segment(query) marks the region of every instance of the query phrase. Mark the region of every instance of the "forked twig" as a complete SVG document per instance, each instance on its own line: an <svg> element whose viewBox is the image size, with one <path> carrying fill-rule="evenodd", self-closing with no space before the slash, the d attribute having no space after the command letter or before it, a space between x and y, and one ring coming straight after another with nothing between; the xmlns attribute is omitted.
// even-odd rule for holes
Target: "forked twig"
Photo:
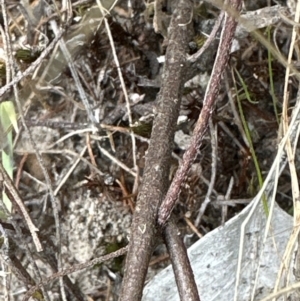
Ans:
<svg viewBox="0 0 300 301"><path fill-rule="evenodd" d="M222 75L228 61L232 41L237 24L236 17L226 14L220 42L211 77L208 85L206 91L203 107L195 128L190 146L184 154L182 163L179 167L177 171L166 196L162 203L159 211L158 222L160 225L164 225L172 212L181 190L181 186L184 182L190 169L190 168L196 157L199 149L201 145L208 126L208 121L214 109L219 90ZM231 8L238 12L241 7L241 0L231 0L230 3Z"/></svg>
<svg viewBox="0 0 300 301"><path fill-rule="evenodd" d="M158 208L168 188L168 178L176 124L179 112L181 97L188 67L187 57L188 49L188 43L193 36L192 24L188 24L192 14L193 2L188 0L179 0L172 16L171 23L169 27L169 43L166 54L166 61L164 67L164 72L161 90L158 96L158 105L156 117L155 117L143 175L143 180L137 200L136 208L131 229L131 235L122 288L119 300L126 301L140 301L141 299L146 275L153 249L157 241L157 236L161 236L156 224Z"/></svg>

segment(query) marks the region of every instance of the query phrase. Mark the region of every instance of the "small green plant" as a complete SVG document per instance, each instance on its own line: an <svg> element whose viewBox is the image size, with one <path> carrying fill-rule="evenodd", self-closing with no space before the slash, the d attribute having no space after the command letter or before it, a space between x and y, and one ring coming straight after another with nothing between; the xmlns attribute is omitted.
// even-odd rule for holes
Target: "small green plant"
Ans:
<svg viewBox="0 0 300 301"><path fill-rule="evenodd" d="M280 124L280 120L278 110L277 111L278 100L275 94L274 84L273 77L273 72L272 65L273 57L272 53L268 47L268 65L269 77L270 89L270 93L272 98L274 111L276 118L277 123ZM268 40L271 44L271 31L269 26L267 29L267 32Z"/></svg>
<svg viewBox="0 0 300 301"><path fill-rule="evenodd" d="M5 101L0 104L0 145L2 161L3 166L6 171L11 178L13 177L13 150L12 131L13 127L17 133L18 130L17 118L14 105L12 101ZM3 201L8 211L11 212L12 208L11 202L5 192L2 193ZM0 217L4 217L4 213L0 211Z"/></svg>
<svg viewBox="0 0 300 301"><path fill-rule="evenodd" d="M263 179L260 167L254 148L251 135L251 131L250 130L243 111L242 102L242 98L244 99L246 98L250 103L254 103L251 97L246 84L245 82L237 70L235 68L235 72L242 86L243 92L242 97L238 92L237 95L237 100L239 112L243 126L245 133L249 146L251 154L255 167L258 180L259 187L260 189L263 185ZM264 195L263 198L263 205L266 215L269 211L266 197ZM235 86L235 90L238 91L236 85Z"/></svg>
<svg viewBox="0 0 300 301"><path fill-rule="evenodd" d="M42 51L39 49L29 49L31 48L25 49L25 48L23 49L18 49L16 52L15 56L17 60L21 62L28 63L28 64L34 62L40 55Z"/></svg>
<svg viewBox="0 0 300 301"><path fill-rule="evenodd" d="M129 128L136 134L147 138L150 138L152 129L152 122L142 122L140 121L138 122Z"/></svg>

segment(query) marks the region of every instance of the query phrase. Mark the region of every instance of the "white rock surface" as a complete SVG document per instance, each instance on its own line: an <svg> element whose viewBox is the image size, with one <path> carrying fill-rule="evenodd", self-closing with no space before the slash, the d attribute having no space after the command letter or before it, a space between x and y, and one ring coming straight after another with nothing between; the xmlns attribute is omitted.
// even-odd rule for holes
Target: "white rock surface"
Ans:
<svg viewBox="0 0 300 301"><path fill-rule="evenodd" d="M239 214L230 220L223 226L216 229L205 236L191 247L188 251L200 295L201 301L228 301L234 300L234 294L240 242L241 226L250 212L252 203ZM265 246L263 248L263 240L266 223L266 215L261 205L259 205L250 219L245 229L244 243L242 263L240 278L236 300L241 301L251 300L251 296L258 266L260 267L259 274L258 283L254 292L255 296L254 300L260 300L265 296L272 292L283 253L293 226L293 222L292 217L287 214L276 205L272 216L271 231L272 234L267 237ZM179 297L173 274L172 266L169 266L151 280L145 288L144 293L143 301L179 301ZM262 249L265 252L261 255Z"/></svg>

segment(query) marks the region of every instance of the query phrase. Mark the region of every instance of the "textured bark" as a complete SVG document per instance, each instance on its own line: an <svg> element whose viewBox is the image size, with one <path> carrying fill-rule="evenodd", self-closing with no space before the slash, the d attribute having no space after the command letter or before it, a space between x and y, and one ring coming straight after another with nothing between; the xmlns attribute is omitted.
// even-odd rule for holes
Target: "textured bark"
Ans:
<svg viewBox="0 0 300 301"><path fill-rule="evenodd" d="M187 251L182 239L173 219L171 218L164 230L164 238L171 260L177 286L180 298L181 301L200 301L197 286L195 281L194 276L187 253Z"/></svg>
<svg viewBox="0 0 300 301"><path fill-rule="evenodd" d="M180 106L181 97L187 66L187 60L188 44L192 34L191 25L192 10L193 6L192 1L180 0L173 14L169 30L169 42L166 54L163 79L161 90L158 96L158 105L156 117L154 121L150 143L146 160L145 171L143 177L143 182L138 196L136 209L134 214L129 247L126 263L123 284L119 300L126 301L139 301L142 296L142 292L149 262L152 254L155 243L160 232L156 225L158 208L168 188L168 180L171 154L173 147L174 134Z"/></svg>

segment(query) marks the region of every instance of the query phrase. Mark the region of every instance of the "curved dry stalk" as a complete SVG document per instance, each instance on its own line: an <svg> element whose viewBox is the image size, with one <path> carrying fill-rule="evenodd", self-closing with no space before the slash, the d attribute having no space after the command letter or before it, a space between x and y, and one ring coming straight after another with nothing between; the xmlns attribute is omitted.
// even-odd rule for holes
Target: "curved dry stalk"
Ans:
<svg viewBox="0 0 300 301"><path fill-rule="evenodd" d="M117 67L118 76L120 81L125 100L127 113L129 122L129 126L132 127L133 123L132 114L129 99L122 72L120 66L119 60L117 55L115 47L114 42L108 21L106 17L106 13L104 11L104 7L101 5L100 0L97 0L97 3L101 12L104 17L104 22L108 38L109 38L111 48L114 60ZM136 142L135 135L133 131L130 131L131 143L132 141L133 167L134 171L138 170L137 166L136 147ZM139 181L138 180L138 174L134 172L135 182ZM131 173L131 169L128 169L128 172ZM115 1L113 5L114 6L115 5L117 1ZM98 142L98 146L100 149L100 146ZM123 165L121 162L120 163Z"/></svg>

